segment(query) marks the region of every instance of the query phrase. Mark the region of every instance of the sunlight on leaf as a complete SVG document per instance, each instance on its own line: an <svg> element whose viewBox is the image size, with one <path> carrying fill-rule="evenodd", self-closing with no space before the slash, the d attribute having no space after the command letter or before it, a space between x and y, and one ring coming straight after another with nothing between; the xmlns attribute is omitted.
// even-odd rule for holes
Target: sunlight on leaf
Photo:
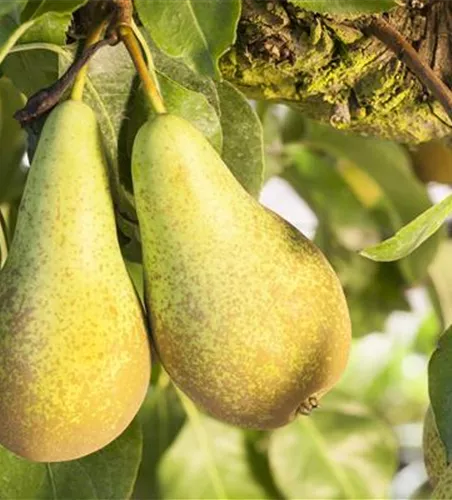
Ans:
<svg viewBox="0 0 452 500"><path fill-rule="evenodd" d="M360 254L374 261L392 261L400 259L410 254L438 230L443 224L452 211L452 194L441 202L427 210L422 214L401 229L392 237L375 246L369 247L362 251Z"/></svg>

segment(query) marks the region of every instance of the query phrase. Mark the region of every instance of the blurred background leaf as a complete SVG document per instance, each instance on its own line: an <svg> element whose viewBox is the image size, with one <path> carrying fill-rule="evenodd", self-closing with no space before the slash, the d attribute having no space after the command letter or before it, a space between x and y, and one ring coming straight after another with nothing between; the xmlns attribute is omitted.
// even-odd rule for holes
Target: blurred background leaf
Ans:
<svg viewBox="0 0 452 500"><path fill-rule="evenodd" d="M383 498L387 497L393 475L397 466L395 453L397 449L397 442L389 425L374 415L370 409L345 395L335 391L322 399L321 408L308 418L300 417L291 424L272 433L269 450L271 467L278 485L287 498L319 498L323 499L358 498Z"/></svg>

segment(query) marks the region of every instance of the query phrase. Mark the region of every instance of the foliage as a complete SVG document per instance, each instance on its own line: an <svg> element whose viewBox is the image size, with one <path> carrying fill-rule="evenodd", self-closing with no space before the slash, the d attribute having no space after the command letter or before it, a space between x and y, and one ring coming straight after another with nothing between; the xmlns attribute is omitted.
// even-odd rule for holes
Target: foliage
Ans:
<svg viewBox="0 0 452 500"><path fill-rule="evenodd" d="M250 193L258 198L265 180L283 178L316 215L318 224L314 239L340 276L348 299L355 337L351 362L339 387L323 400L320 410L272 433L240 430L207 417L177 391L157 364L147 398L137 418L124 434L103 450L80 460L58 464L36 464L20 459L0 447L0 498L34 499L127 498L157 498L387 498L407 443L397 440L394 429L420 422L428 405L427 362L441 330L452 321L452 275L450 269L450 244L445 235L444 222L451 210L450 198L433 207L427 188L415 175L411 157L404 146L392 142L346 134L275 103L252 103L236 88L221 78L217 62L235 41L242 2L238 0L215 0L172 2L161 0L135 0L142 34L151 50L167 109L193 122L221 154L235 176ZM76 38L66 39L73 13L88 0L8 0L0 3L0 266L4 264L13 235L17 212L26 177L24 156L27 146L25 133L11 117L33 93L53 83L70 65L77 50ZM109 160L112 188L122 250L138 291L142 296L141 253L130 172L131 148L137 130L147 116L146 104L134 68L122 44L102 50L92 59L85 97L98 115ZM429 365L430 395L440 434L451 457L449 377L452 332L447 330ZM393 0L288 0L297 8L344 16L386 11L399 4ZM422 287L429 297L427 310L412 332L395 331L390 322L396 314L416 317L405 291L413 286ZM40 127L28 128L28 157L32 158Z"/></svg>

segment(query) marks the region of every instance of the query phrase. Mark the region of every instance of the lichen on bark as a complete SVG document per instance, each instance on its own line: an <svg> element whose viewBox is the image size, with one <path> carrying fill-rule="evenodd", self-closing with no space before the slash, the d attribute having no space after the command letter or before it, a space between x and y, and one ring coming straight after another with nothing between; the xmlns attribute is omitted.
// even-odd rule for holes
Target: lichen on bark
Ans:
<svg viewBox="0 0 452 500"><path fill-rule="evenodd" d="M286 0L244 0L236 45L220 60L223 76L238 86L250 97L287 103L298 108L310 118L332 123L336 127L392 139L411 144L452 135L452 123L439 103L435 101L417 79L394 54L379 41L364 34L362 18L348 19L316 14L295 8ZM452 88L452 2L438 2L425 9L398 8L385 16L414 46L427 64L431 66L448 86Z"/></svg>

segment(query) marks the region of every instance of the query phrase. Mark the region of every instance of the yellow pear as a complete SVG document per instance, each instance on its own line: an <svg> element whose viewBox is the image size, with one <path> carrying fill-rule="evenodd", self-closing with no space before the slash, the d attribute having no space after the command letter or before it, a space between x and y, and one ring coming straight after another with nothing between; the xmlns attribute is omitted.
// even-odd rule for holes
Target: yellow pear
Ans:
<svg viewBox="0 0 452 500"><path fill-rule="evenodd" d="M253 199L241 186L203 135L187 121L173 115L162 115L143 125L134 142L132 168L137 210L143 246L146 302L151 321L153 340L162 363L175 383L200 406L221 420L249 428L268 429L287 424L298 412L306 413L317 404L317 399L334 385L343 371L349 354L351 331L348 310L339 280L320 250L293 227Z"/></svg>
<svg viewBox="0 0 452 500"><path fill-rule="evenodd" d="M82 102L68 101L58 106L50 115L44 127L29 175L20 208L16 230L9 255L0 277L0 444L17 454L30 460L47 462L71 460L91 453L105 446L122 432L135 416L145 396L150 377L150 350L142 311L120 253L106 167L98 125L93 111Z"/></svg>

